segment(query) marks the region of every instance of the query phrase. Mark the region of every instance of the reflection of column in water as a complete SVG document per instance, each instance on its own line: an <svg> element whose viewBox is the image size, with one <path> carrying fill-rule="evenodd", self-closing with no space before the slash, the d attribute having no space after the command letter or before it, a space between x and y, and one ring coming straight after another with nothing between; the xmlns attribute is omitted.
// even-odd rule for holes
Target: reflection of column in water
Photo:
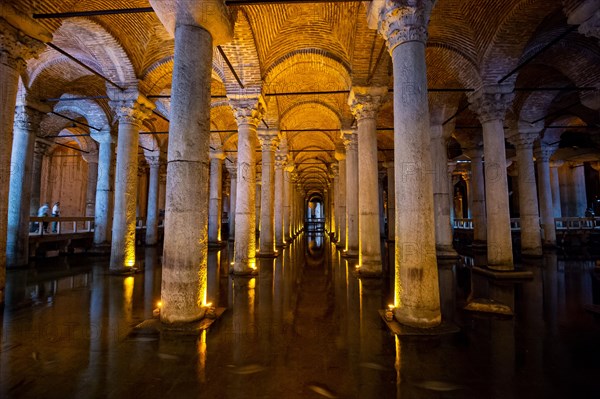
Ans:
<svg viewBox="0 0 600 399"><path fill-rule="evenodd" d="M395 363L396 377L396 395L397 399L399 399L402 397L401 392L402 380L401 375L402 377L402 365L401 340L396 334L394 337L395 341L396 351Z"/></svg>
<svg viewBox="0 0 600 399"><path fill-rule="evenodd" d="M282 306L284 298L283 297L284 280L283 277L283 258L285 258L281 255L275 259L275 267L273 275L273 299L272 303L273 309L273 324L277 330L276 329L276 333L281 334L283 333L282 328L282 313L283 309Z"/></svg>
<svg viewBox="0 0 600 399"><path fill-rule="evenodd" d="M207 346L206 336L208 331L203 329L197 342L198 352L198 357L197 368L198 378L201 383L206 383L206 368Z"/></svg>
<svg viewBox="0 0 600 399"><path fill-rule="evenodd" d="M377 311L381 308L381 297L382 281L378 279L359 279L360 315L360 368L359 393L358 397L363 398L377 398L386 396L385 389L388 375L374 365L379 365L379 359L383 358L382 353L383 342L382 335L384 332L381 328L381 320Z"/></svg>
<svg viewBox="0 0 600 399"><path fill-rule="evenodd" d="M293 293L293 289L294 279L292 273L290 250L291 247L282 248L282 254L279 256L282 258L283 298L282 304L283 322L283 326L284 331L289 331L293 317L291 306L291 301Z"/></svg>
<svg viewBox="0 0 600 399"><path fill-rule="evenodd" d="M515 397L514 387L515 369L515 322L514 317L509 319L502 319L490 318L490 347L491 383L490 391L492 395L491 397L501 399L508 397ZM492 281L489 282L490 298L514 309L514 285L499 285Z"/></svg>
<svg viewBox="0 0 600 399"><path fill-rule="evenodd" d="M275 260L266 258L259 260L258 292L257 295L258 302L257 313L257 324L256 326L260 344L260 352L266 355L272 351L269 347L278 345L277 341L282 335L273 332L279 326L273 325L273 272Z"/></svg>
<svg viewBox="0 0 600 399"><path fill-rule="evenodd" d="M347 276L347 308L348 344L348 348L359 348L360 346L359 328L358 328L360 321L360 302L359 281L353 273L354 264L345 259L344 260ZM358 352L350 350L348 354L349 358L348 359L349 364L355 365L359 363ZM356 374L356 369L352 370L352 379L356 379L358 377Z"/></svg>
<svg viewBox="0 0 600 399"><path fill-rule="evenodd" d="M456 265L452 262L438 261L438 266L440 293L440 300L442 315L443 320L453 321L456 307L456 280L455 271Z"/></svg>
<svg viewBox="0 0 600 399"><path fill-rule="evenodd" d="M518 374L527 375L537 375L543 368L544 339L539 339L544 336L546 332L546 324L543 317L544 312L543 307L543 298L544 294L543 279L543 268L541 268L538 260L527 269L533 272L533 279L522 285L522 298L517 303L518 309L515 309L515 317L518 321L520 326L519 330L523 332L519 340L520 342L524 342L527 348L527 355L528 361L523 363Z"/></svg>
<svg viewBox="0 0 600 399"><path fill-rule="evenodd" d="M207 256L207 298L205 302L210 303L214 306L218 306L219 302L219 295L220 273L220 263L221 251L209 250Z"/></svg>
<svg viewBox="0 0 600 399"><path fill-rule="evenodd" d="M543 258L544 266L542 270L543 286L543 310L544 318L549 333L555 334L557 331L557 314L558 310L557 291L557 270L558 264L556 252L545 252Z"/></svg>
<svg viewBox="0 0 600 399"><path fill-rule="evenodd" d="M144 319L148 319L153 317L153 310L158 305L154 295L155 289L156 268L158 255L156 246L144 248L144 300Z"/></svg>

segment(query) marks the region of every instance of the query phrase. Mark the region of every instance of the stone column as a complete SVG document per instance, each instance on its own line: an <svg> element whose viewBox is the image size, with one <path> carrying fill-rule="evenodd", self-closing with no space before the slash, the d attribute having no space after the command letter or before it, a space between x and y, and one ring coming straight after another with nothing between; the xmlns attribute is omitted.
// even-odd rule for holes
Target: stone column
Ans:
<svg viewBox="0 0 600 399"><path fill-rule="evenodd" d="M135 264L136 205L138 182L138 140L143 120L149 116L154 105L136 91L112 93L112 105L118 120L118 134L115 185L110 267L110 272L118 274L130 272Z"/></svg>
<svg viewBox="0 0 600 399"><path fill-rule="evenodd" d="M230 176L230 193L229 222L229 241L235 241L235 214L237 195L237 158L232 158L232 162L226 163L226 167Z"/></svg>
<svg viewBox="0 0 600 399"><path fill-rule="evenodd" d="M348 130L343 133L346 153L346 187L348 188L346 191L346 241L345 256L355 257L359 256L359 199L355 189L349 188L359 188L358 153L357 149L358 143L358 139L354 130ZM377 202L375 200L375 207Z"/></svg>
<svg viewBox="0 0 600 399"><path fill-rule="evenodd" d="M533 144L544 125L540 127L519 126L519 131L514 135L507 138L516 148L518 174L518 185L519 189L521 252L523 255L534 256L542 256L542 249L540 223L533 156Z"/></svg>
<svg viewBox="0 0 600 399"><path fill-rule="evenodd" d="M471 160L471 181L472 208L471 215L473 220L474 236L473 246L482 246L486 245L487 239L487 228L485 187L483 161L483 150L476 144L462 150Z"/></svg>
<svg viewBox="0 0 600 399"><path fill-rule="evenodd" d="M506 111L513 99L512 86L487 86L470 95L471 109L477 113L483 128L483 136L485 160L485 184L487 225L487 266L491 269L502 271L509 271L514 269L512 250L512 240L511 235L507 177L506 170L506 159L503 123Z"/></svg>
<svg viewBox="0 0 600 399"><path fill-rule="evenodd" d="M278 152L275 158L274 199L274 221L275 241L277 247L283 247L285 244L284 229L283 217L284 209L284 172L287 156L285 153Z"/></svg>
<svg viewBox="0 0 600 399"><path fill-rule="evenodd" d="M293 171L293 165L289 160L284 171L283 192L283 238L286 243L291 242L290 225L291 212L292 190L292 178L291 171Z"/></svg>
<svg viewBox="0 0 600 399"><path fill-rule="evenodd" d="M257 127L265 111L264 99L260 98L248 98L231 101L238 127L238 171L236 209L235 218L236 222L234 256L234 274L240 275L253 274L256 270L256 209L255 205L256 197L256 178L255 151L257 144Z"/></svg>
<svg viewBox="0 0 600 399"><path fill-rule="evenodd" d="M554 218L561 218L562 216L561 199L560 190L559 175L558 168L563 165L563 161L550 161L550 171L551 177L550 179L552 195L553 210Z"/></svg>
<svg viewBox="0 0 600 399"><path fill-rule="evenodd" d="M429 17L434 2L430 0L406 1L388 1L371 3L368 17L374 17L370 24L377 23L379 31L385 39L393 62L394 88L394 152L396 201L395 280L394 316L399 322L421 328L437 326L441 321L438 274L435 246L435 233L432 182L431 175L426 172L432 169L429 148L429 117L425 55L425 47Z"/></svg>
<svg viewBox="0 0 600 399"><path fill-rule="evenodd" d="M19 77L26 67L26 61L40 53L45 47L43 43L51 41L53 37L33 20L17 11L6 1L0 8L0 88L0 140L2 144L0 148L0 215L8 215L8 198L9 194L14 115ZM8 217L0 217L0 304L4 303L6 255Z"/></svg>
<svg viewBox="0 0 600 399"><path fill-rule="evenodd" d="M113 209L112 205L113 199L113 184L111 180L111 170L113 162L113 147L114 137L108 132L104 132L100 134L93 134L92 138L99 143L98 168L95 203L94 222L94 246L97 247L107 246L110 239L110 229Z"/></svg>
<svg viewBox="0 0 600 399"><path fill-rule="evenodd" d="M573 216L580 217L584 217L587 207L586 185L585 181L584 164L580 162L570 162L569 165L571 182L573 190L573 199L572 204L574 212Z"/></svg>
<svg viewBox="0 0 600 399"><path fill-rule="evenodd" d="M31 197L29 215L32 216L37 216L37 212L41 204L41 186L43 158L50 146L46 141L36 140L34 146L34 150L32 167L31 188Z"/></svg>
<svg viewBox="0 0 600 399"><path fill-rule="evenodd" d="M261 131L258 136L261 145L262 153L262 165L261 204L260 209L261 213L260 218L261 223L260 232L260 256L276 256L275 246L276 242L275 237L275 164L275 154L279 141L279 134L275 131Z"/></svg>
<svg viewBox="0 0 600 399"><path fill-rule="evenodd" d="M387 239L391 242L395 241L396 202L395 196L396 192L395 185L395 169L393 161L389 161L384 164L387 170L388 182L388 207L387 211L388 225L388 235Z"/></svg>
<svg viewBox="0 0 600 399"><path fill-rule="evenodd" d="M256 217L255 228L255 233L258 237L260 233L261 213L261 209L262 173L257 171L256 170L255 180L256 178L255 197L255 213ZM259 250L259 244L257 244L257 250Z"/></svg>
<svg viewBox="0 0 600 399"><path fill-rule="evenodd" d="M88 164L88 173L86 193L86 202L85 217L94 217L95 213L95 208L96 196L98 177L98 164L99 160L97 150L88 154L84 154L83 158Z"/></svg>
<svg viewBox="0 0 600 399"><path fill-rule="evenodd" d="M378 200L379 214L380 238L385 238L385 209L384 198L385 196L384 181L386 177L386 170L379 170L378 189Z"/></svg>
<svg viewBox="0 0 600 399"><path fill-rule="evenodd" d="M210 150L210 182L208 228L208 236L209 244L217 245L221 245L222 208L222 174L223 162L225 158L224 152L220 149Z"/></svg>
<svg viewBox="0 0 600 399"><path fill-rule="evenodd" d="M382 270L380 237L381 233L379 219L379 190L376 118L382 102L388 91L387 87L358 87L353 87L348 100L351 110L357 122L357 141L356 170L358 178L358 201L356 205L358 212L358 221L355 228L358 232L359 266L359 274L364 275L380 275ZM352 247L349 247L349 254L352 254ZM352 193L352 197L356 198L356 194Z"/></svg>
<svg viewBox="0 0 600 399"><path fill-rule="evenodd" d="M449 190L447 145L452 133L453 125L449 124L445 126L439 123L433 123L430 127L430 138L431 158L433 162L433 195L435 214L435 233L437 257L441 259L452 259L458 256L453 247L453 234L450 215L451 217L450 207L451 199Z"/></svg>
<svg viewBox="0 0 600 399"><path fill-rule="evenodd" d="M535 149L535 156L537 165L538 179L537 183L539 196L540 208L540 220L542 228L543 246L552 247L556 246L556 233L553 206L552 191L550 173L550 157L554 152L556 148L543 144Z"/></svg>
<svg viewBox="0 0 600 399"><path fill-rule="evenodd" d="M8 223L6 256L8 266L27 266L29 259L29 210L31 198L31 179L35 137L40 128L40 123L44 113L33 108L29 105L18 105L16 109L12 147L12 154L8 214Z"/></svg>
<svg viewBox="0 0 600 399"><path fill-rule="evenodd" d="M178 2L177 16L173 15L172 4L168 2L150 1L161 20L177 21L176 27L171 26L175 37L175 47L174 58L167 166L166 209L161 293L162 305L160 317L163 323L186 323L203 318L206 311L209 191L208 182L209 167L211 83L213 46L221 33L232 30L227 10L215 2L201 2L207 5L213 5L211 18L200 21L191 20L194 16L200 19L206 15L184 8L198 6L200 2Z"/></svg>
<svg viewBox="0 0 600 399"><path fill-rule="evenodd" d="M146 246L152 246L157 244L158 240L158 198L159 176L159 170L161 165L159 156L153 156L147 158L149 169L148 194L146 224L146 235L145 242Z"/></svg>
<svg viewBox="0 0 600 399"><path fill-rule="evenodd" d="M337 164L331 164L330 167L330 174L329 172L330 183L328 191L329 205L327 210L329 217L329 225L330 237L335 243L338 231L337 209L337 194L339 182L339 168Z"/></svg>
<svg viewBox="0 0 600 399"><path fill-rule="evenodd" d="M338 146L335 153L335 157L338 162L339 176L338 180L339 182L337 193L337 199L338 207L337 211L338 219L338 238L336 246L345 250L347 240L346 201L346 156L344 146Z"/></svg>
<svg viewBox="0 0 600 399"><path fill-rule="evenodd" d="M164 211L166 202L166 168L164 164L160 167L159 174L159 194L158 205L159 209Z"/></svg>
<svg viewBox="0 0 600 399"><path fill-rule="evenodd" d="M471 177L469 171L465 171L461 173L461 177L464 182L465 182L467 199L468 205L468 211L466 217L467 218L471 219L472 217L472 211L473 203L472 198ZM454 186L451 183L450 186Z"/></svg>

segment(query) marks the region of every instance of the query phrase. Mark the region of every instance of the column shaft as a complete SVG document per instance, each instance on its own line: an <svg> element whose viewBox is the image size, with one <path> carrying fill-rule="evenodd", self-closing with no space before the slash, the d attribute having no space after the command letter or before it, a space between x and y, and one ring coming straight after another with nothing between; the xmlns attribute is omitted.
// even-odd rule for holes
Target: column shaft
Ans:
<svg viewBox="0 0 600 399"><path fill-rule="evenodd" d="M543 245L546 246L552 247L556 245L556 232L553 212L552 191L550 175L549 156L544 156L544 154L536 154L538 177L538 189L540 204L540 209L541 223L543 235Z"/></svg>
<svg viewBox="0 0 600 399"><path fill-rule="evenodd" d="M96 196L94 220L94 245L98 246L107 244L110 239L110 222L112 219L112 209L113 193L111 179L111 169L113 161L113 146L111 142L111 137L109 133L105 133L104 138L99 143L99 152L98 175L96 190Z"/></svg>
<svg viewBox="0 0 600 399"><path fill-rule="evenodd" d="M166 323L187 322L204 317L207 288L208 196L208 181L210 130L210 89L213 47L211 34L199 26L177 25L175 33L175 50L172 89L171 110L167 172L166 205L161 296L162 300L161 321Z"/></svg>
<svg viewBox="0 0 600 399"><path fill-rule="evenodd" d="M208 234L209 243L218 244L221 242L222 210L222 171L224 155L222 151L215 152L211 152L210 169L210 187Z"/></svg>
<svg viewBox="0 0 600 399"><path fill-rule="evenodd" d="M487 242L487 227L485 189L483 164L481 150L476 150L476 155L471 156L472 194L472 214L474 233L474 244L482 244Z"/></svg>
<svg viewBox="0 0 600 399"><path fill-rule="evenodd" d="M285 245L283 216L284 210L284 168L285 156L277 155L276 162L274 184L274 225L276 246L281 247Z"/></svg>
<svg viewBox="0 0 600 399"><path fill-rule="evenodd" d="M517 146L517 156L518 178L519 191L521 238L521 252L525 255L538 256L542 255L540 220L538 210L538 201L536 187L535 174L533 160L532 143L528 145Z"/></svg>
<svg viewBox="0 0 600 399"><path fill-rule="evenodd" d="M273 137L264 134L261 135L262 155L262 180L261 189L260 224L260 254L263 256L275 255L275 216L274 212L275 202L275 156L276 144Z"/></svg>
<svg viewBox="0 0 600 399"><path fill-rule="evenodd" d="M338 235L337 248L346 248L347 239L346 200L346 158L338 159L339 169L339 188L337 196L338 200L338 209L337 213L338 217Z"/></svg>
<svg viewBox="0 0 600 399"><path fill-rule="evenodd" d="M88 162L88 175L86 193L86 204L85 217L93 217L95 214L95 207L97 187L98 177L98 163L96 159L96 162L92 161Z"/></svg>
<svg viewBox="0 0 600 399"><path fill-rule="evenodd" d="M388 207L387 211L388 225L388 241L395 241L396 202L395 197L396 197L395 178L395 171L394 162L389 162L387 167L388 181Z"/></svg>
<svg viewBox="0 0 600 399"><path fill-rule="evenodd" d="M346 191L346 245L345 252L347 256L359 256L359 198L355 190L348 189L352 187L358 188L359 177L358 164L357 138L355 133L352 133L347 136L349 138L346 150L346 187L348 188Z"/></svg>
<svg viewBox="0 0 600 399"><path fill-rule="evenodd" d="M44 143L36 141L34 147L34 152L32 165L31 190L31 195L29 215L33 216L37 216L37 212L42 203L40 198L41 192L42 169L43 157L48 147L48 145Z"/></svg>
<svg viewBox="0 0 600 399"><path fill-rule="evenodd" d="M152 159L149 161L150 169L149 173L148 202L146 224L146 235L145 244L148 246L156 245L158 241L158 198L159 172L160 164L158 159Z"/></svg>
<svg viewBox="0 0 600 399"><path fill-rule="evenodd" d="M550 175L551 175L550 179L552 195L553 212L554 218L561 218L562 216L561 202L560 189L559 177L558 168L561 164L551 163L550 166Z"/></svg>
<svg viewBox="0 0 600 399"><path fill-rule="evenodd" d="M291 192L292 188L291 176L291 172L287 168L284 172L283 193L283 227L284 241L287 243L291 242L290 226L291 212L291 204L292 196Z"/></svg>

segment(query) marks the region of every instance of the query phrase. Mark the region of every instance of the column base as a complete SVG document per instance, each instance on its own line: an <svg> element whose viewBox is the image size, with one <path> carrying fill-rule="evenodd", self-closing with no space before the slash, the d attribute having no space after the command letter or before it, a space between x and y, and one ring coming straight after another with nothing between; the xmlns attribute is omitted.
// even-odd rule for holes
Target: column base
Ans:
<svg viewBox="0 0 600 399"><path fill-rule="evenodd" d="M472 268L473 272L489 277L500 280L512 280L533 279L533 273L530 271L517 271L513 269L504 269L506 270L499 269L495 269L488 267L483 267L475 266Z"/></svg>
<svg viewBox="0 0 600 399"><path fill-rule="evenodd" d="M278 251L274 251L272 252L257 252L255 256L258 258L277 258L279 254Z"/></svg>
<svg viewBox="0 0 600 399"><path fill-rule="evenodd" d="M490 299L475 299L469 302L463 309L474 312L483 313L488 313L504 315L509 316L513 316L514 314L511 308L507 305L494 301Z"/></svg>
<svg viewBox="0 0 600 399"><path fill-rule="evenodd" d="M357 258L359 255L357 250L349 249L350 250L346 250L342 251L341 255L342 257L351 258Z"/></svg>
<svg viewBox="0 0 600 399"><path fill-rule="evenodd" d="M458 259L459 255L458 254L454 249L453 247L449 246L436 246L436 257L439 259Z"/></svg>
<svg viewBox="0 0 600 399"><path fill-rule="evenodd" d="M258 269L252 269L241 271L236 271L234 268L230 273L231 275L239 277L253 277L258 275Z"/></svg>
<svg viewBox="0 0 600 399"><path fill-rule="evenodd" d="M521 248L521 255L524 257L535 258L539 258L543 256L543 251L541 247L539 248L525 249Z"/></svg>
<svg viewBox="0 0 600 399"><path fill-rule="evenodd" d="M450 322L442 321L439 325L431 327L425 328L416 327L400 323L392 317L391 321L386 318L387 310L379 310L379 314L391 332L396 335L401 336L435 336L458 333L461 329L456 325Z"/></svg>
<svg viewBox="0 0 600 399"><path fill-rule="evenodd" d="M128 268L110 269L108 270L108 274L118 276L130 276L142 271L142 270L138 269L134 267L126 267Z"/></svg>

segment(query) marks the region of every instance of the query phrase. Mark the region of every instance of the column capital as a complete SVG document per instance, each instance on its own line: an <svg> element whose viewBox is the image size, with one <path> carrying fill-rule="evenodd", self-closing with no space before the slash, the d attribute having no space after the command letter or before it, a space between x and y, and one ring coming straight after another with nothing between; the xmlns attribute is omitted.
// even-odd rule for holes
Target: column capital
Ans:
<svg viewBox="0 0 600 399"><path fill-rule="evenodd" d="M111 131L105 130L107 131L95 132L91 132L90 135L94 141L98 142L99 143L114 143L116 142L116 138L109 132Z"/></svg>
<svg viewBox="0 0 600 399"><path fill-rule="evenodd" d="M273 152L277 150L279 144L280 136L279 132L275 130L258 130L258 139L260 143L262 151L269 151Z"/></svg>
<svg viewBox="0 0 600 399"><path fill-rule="evenodd" d="M550 158L558 148L558 145L548 145L543 143L539 143L542 145L534 147L534 155L536 159L540 161L549 162Z"/></svg>
<svg viewBox="0 0 600 399"><path fill-rule="evenodd" d="M350 107L352 113L357 121L364 119L375 119L380 108L388 91L388 87L367 87L353 86L348 99L348 104Z"/></svg>
<svg viewBox="0 0 600 399"><path fill-rule="evenodd" d="M425 44L428 37L428 32L427 32L431 11L436 0L376 0L371 2L367 14L368 24L371 29L376 28L386 41L388 49L390 53L398 46L404 43L415 41Z"/></svg>
<svg viewBox="0 0 600 399"><path fill-rule="evenodd" d="M600 172L600 161L592 161L594 162L589 162L589 165L595 170Z"/></svg>
<svg viewBox="0 0 600 399"><path fill-rule="evenodd" d="M238 127L245 124L253 126L256 128L259 124L266 112L266 105L262 95L258 95L250 97L249 96L245 96L231 95L233 96L228 96L230 105L233 110L234 116L238 125Z"/></svg>
<svg viewBox="0 0 600 399"><path fill-rule="evenodd" d="M339 165L336 163L332 163L330 166L330 168L331 174L333 178L339 177Z"/></svg>
<svg viewBox="0 0 600 399"><path fill-rule="evenodd" d="M275 168L278 169L282 169L284 168L286 164L288 159L287 154L277 153L275 156Z"/></svg>
<svg viewBox="0 0 600 399"><path fill-rule="evenodd" d="M153 103L135 89L129 89L124 91L114 90L109 90L109 95L110 99L109 104L115 115L115 117L118 121L135 125L141 125L144 120L150 117L155 107Z"/></svg>
<svg viewBox="0 0 600 399"><path fill-rule="evenodd" d="M40 125L42 119L46 114L50 110L44 111L35 108L28 105L18 105L15 107L14 124L14 129L16 130L25 131L31 134L35 134L39 131Z"/></svg>
<svg viewBox="0 0 600 399"><path fill-rule="evenodd" d="M516 131L506 137L508 141L512 144L518 149L532 149L535 141L539 138L539 132L534 132L532 131L528 132Z"/></svg>
<svg viewBox="0 0 600 399"><path fill-rule="evenodd" d="M224 151L220 148L212 150L209 151L209 157L211 160L215 160L222 161L226 158Z"/></svg>
<svg viewBox="0 0 600 399"><path fill-rule="evenodd" d="M347 152L351 150L357 150L358 143L358 139L356 131L356 129L346 129L341 131L342 142L346 151Z"/></svg>
<svg viewBox="0 0 600 399"><path fill-rule="evenodd" d="M147 155L146 160L150 168L158 168L160 167L162 163L159 156L148 156Z"/></svg>
<svg viewBox="0 0 600 399"><path fill-rule="evenodd" d="M514 98L513 87L512 85L492 85L483 87L467 96L470 103L470 109L477 114L479 119L482 124L490 121L497 120L504 121L505 117L506 111L511 105Z"/></svg>
<svg viewBox="0 0 600 399"><path fill-rule="evenodd" d="M231 162L225 162L225 166L227 170L232 178L237 178L237 158L235 158L229 157L232 158L228 160Z"/></svg>
<svg viewBox="0 0 600 399"><path fill-rule="evenodd" d="M557 168L563 166L564 162L565 161L560 160L556 160L554 161L550 161L550 167L553 168Z"/></svg>

